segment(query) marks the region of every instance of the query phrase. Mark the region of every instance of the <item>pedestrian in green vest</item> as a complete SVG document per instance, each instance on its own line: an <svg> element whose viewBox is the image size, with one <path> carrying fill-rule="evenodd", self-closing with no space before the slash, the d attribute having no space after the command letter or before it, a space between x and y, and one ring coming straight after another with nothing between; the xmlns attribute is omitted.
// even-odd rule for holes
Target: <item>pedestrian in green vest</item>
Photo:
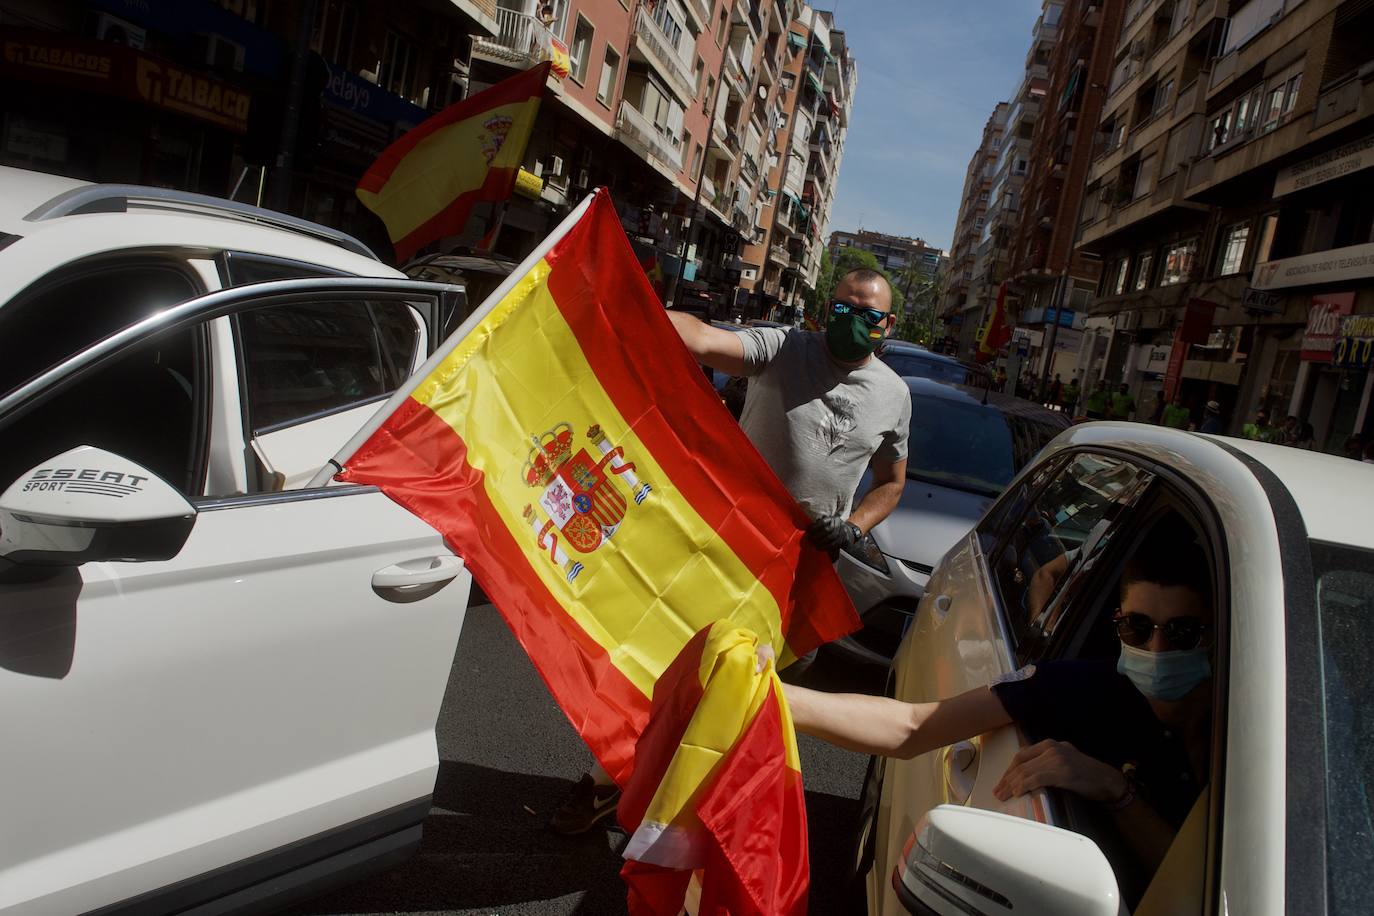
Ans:
<svg viewBox="0 0 1374 916"><path fill-rule="evenodd" d="M1130 392L1127 384L1123 382L1112 396L1109 417L1116 420L1128 420L1136 407L1134 399Z"/></svg>
<svg viewBox="0 0 1374 916"><path fill-rule="evenodd" d="M1261 408L1256 413L1254 421L1244 424L1242 431L1243 438L1266 442L1273 441L1273 429L1269 426L1267 409Z"/></svg>
<svg viewBox="0 0 1374 916"><path fill-rule="evenodd" d="M1185 430L1189 428L1190 418L1190 412L1189 408L1181 404L1181 398L1175 396L1173 400L1164 407L1162 418L1162 424L1167 427Z"/></svg>
<svg viewBox="0 0 1374 916"><path fill-rule="evenodd" d="M1075 376L1062 390L1061 397L1064 411L1072 418L1076 412L1076 407L1081 393L1077 378Z"/></svg>
<svg viewBox="0 0 1374 916"><path fill-rule="evenodd" d="M1087 397L1085 402L1086 414L1088 419L1100 420L1105 418L1108 396L1107 388L1104 381L1099 380Z"/></svg>

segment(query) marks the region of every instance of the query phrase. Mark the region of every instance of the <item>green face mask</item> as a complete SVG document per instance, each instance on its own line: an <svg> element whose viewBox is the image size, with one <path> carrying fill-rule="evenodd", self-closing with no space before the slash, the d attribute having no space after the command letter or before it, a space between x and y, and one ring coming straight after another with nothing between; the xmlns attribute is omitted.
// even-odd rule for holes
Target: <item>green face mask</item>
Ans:
<svg viewBox="0 0 1374 916"><path fill-rule="evenodd" d="M871 326L859 315L849 314L847 315L832 315L826 327L826 344L831 354L839 361L849 363L861 361L872 353L886 336L884 328Z"/></svg>

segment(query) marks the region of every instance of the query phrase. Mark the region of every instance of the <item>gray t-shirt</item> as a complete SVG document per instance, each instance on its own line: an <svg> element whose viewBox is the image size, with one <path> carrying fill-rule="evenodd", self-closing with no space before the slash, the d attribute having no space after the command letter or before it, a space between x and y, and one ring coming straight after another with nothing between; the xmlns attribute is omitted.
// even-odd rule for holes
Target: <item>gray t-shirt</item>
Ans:
<svg viewBox="0 0 1374 916"><path fill-rule="evenodd" d="M854 370L837 365L830 357L821 333L773 328L750 328L740 333L744 349L745 375L751 377L740 426L787 488L812 517L831 514L848 517L856 488L872 457L891 463L906 458L911 407L909 389L891 369L875 357Z"/></svg>

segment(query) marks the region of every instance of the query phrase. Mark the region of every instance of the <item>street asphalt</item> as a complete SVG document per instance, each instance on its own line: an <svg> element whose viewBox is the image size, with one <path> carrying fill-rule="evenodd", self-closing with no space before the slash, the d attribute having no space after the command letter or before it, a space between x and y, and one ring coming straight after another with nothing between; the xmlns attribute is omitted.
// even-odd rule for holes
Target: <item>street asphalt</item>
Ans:
<svg viewBox="0 0 1374 916"><path fill-rule="evenodd" d="M440 765L432 809L418 856L403 864L291 909L295 916L334 914L462 914L499 916L599 916L625 913L625 889L618 875L625 837L617 827L597 828L582 836L562 838L547 829L548 820L575 780L593 762L493 606L476 603L469 609L437 725ZM807 801L811 872L811 914L861 914L863 904L845 891L845 870L850 858L865 758L801 736L800 747ZM802 682L827 690L880 691L883 672L827 655L824 649Z"/></svg>

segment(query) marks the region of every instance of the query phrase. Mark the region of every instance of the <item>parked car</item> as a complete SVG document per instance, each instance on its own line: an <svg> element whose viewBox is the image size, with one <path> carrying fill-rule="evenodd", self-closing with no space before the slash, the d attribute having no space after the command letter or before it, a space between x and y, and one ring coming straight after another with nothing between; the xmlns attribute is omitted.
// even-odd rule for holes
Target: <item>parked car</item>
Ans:
<svg viewBox="0 0 1374 916"><path fill-rule="evenodd" d="M0 167L0 533L0 718L6 735L0 807L0 913L171 912L268 908L401 859L417 848L439 765L434 730L466 608L471 577L437 532L370 486L307 487L308 481L434 349L447 317L462 309L462 287L409 280L345 234L288 216L213 198L154 188L92 184Z"/></svg>
<svg viewBox="0 0 1374 916"><path fill-rule="evenodd" d="M1374 606L1374 467L1317 453L1139 424L1093 423L1074 427L1057 437L938 564L890 672L889 693L910 703L949 697L1028 666L1063 659L1112 661L1121 650L1112 620L1126 558L1157 524L1182 519L1207 555L1214 582L1211 747L1199 796L1155 873L1149 875L1121 851L1123 838L1102 806L1068 793L1038 791L1000 803L991 792L1026 739L1012 726L908 760L873 761L865 784L856 860L872 914L1010 912L1177 914L1353 914L1371 909L1364 868L1374 853L1374 718L1370 717ZM1026 539L1047 524L1066 562L1040 600L1029 596L1047 555L1026 549Z"/></svg>
<svg viewBox="0 0 1374 916"><path fill-rule="evenodd" d="M898 507L857 544L839 555L837 570L865 624L864 629L835 643L835 647L858 659L887 665L924 592L931 572L938 559L967 533L1015 475L1046 444L1070 424L1066 415L1033 403L982 389L920 377L906 379L912 400L907 479ZM864 494L871 485L871 475L866 474L857 493Z"/></svg>
<svg viewBox="0 0 1374 916"><path fill-rule="evenodd" d="M880 345L876 355L900 376L927 378L985 389L993 388L993 376L987 368L978 364L965 362L906 341L888 339Z"/></svg>
<svg viewBox="0 0 1374 916"><path fill-rule="evenodd" d="M463 249L455 253L422 255L402 266L403 273L413 279L461 286L464 291L462 310L449 317L449 326L454 328L473 310L479 307L518 265L517 261L492 253Z"/></svg>

